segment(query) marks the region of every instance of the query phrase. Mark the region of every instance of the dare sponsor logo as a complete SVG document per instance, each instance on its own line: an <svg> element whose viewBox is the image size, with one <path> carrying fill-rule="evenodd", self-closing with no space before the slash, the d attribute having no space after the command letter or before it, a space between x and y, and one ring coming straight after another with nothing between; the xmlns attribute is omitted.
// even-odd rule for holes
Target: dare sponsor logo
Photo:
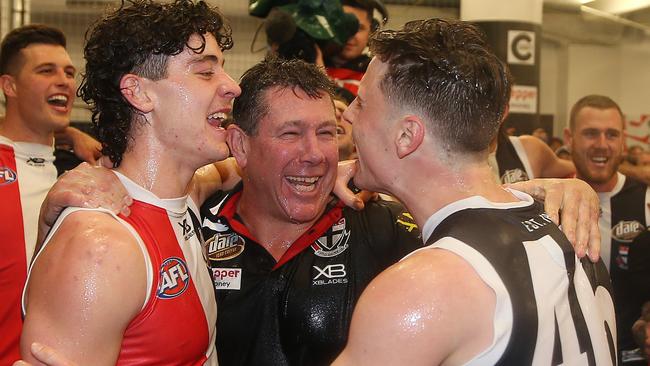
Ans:
<svg viewBox="0 0 650 366"><path fill-rule="evenodd" d="M161 264L160 275L160 283L157 293L157 297L161 299L171 299L180 296L188 288L190 276L185 262L181 258L175 257L169 257Z"/></svg>
<svg viewBox="0 0 650 366"><path fill-rule="evenodd" d="M348 242L350 237L351 231L346 229L346 222L345 218L341 218L338 222L331 227L325 235L316 240L311 246L316 256L329 258L338 255L346 250L349 246Z"/></svg>
<svg viewBox="0 0 650 366"><path fill-rule="evenodd" d="M228 233L218 233L216 234L206 242L208 253L208 260L221 261L231 259L241 254L245 248L245 242L243 238L235 233L232 232Z"/></svg>
<svg viewBox="0 0 650 366"><path fill-rule="evenodd" d="M241 287L242 268L212 268L213 277L213 281L216 289L239 290Z"/></svg>
<svg viewBox="0 0 650 366"><path fill-rule="evenodd" d="M0 166L0 186L10 184L15 182L17 178L17 176L16 172L9 168Z"/></svg>
<svg viewBox="0 0 650 366"><path fill-rule="evenodd" d="M630 243L639 235L646 229L642 224L635 220L636 221L619 221L612 229L611 237L620 242L626 243Z"/></svg>
<svg viewBox="0 0 650 366"><path fill-rule="evenodd" d="M506 170L504 173L501 177L501 182L504 184L509 184L529 180L529 178L526 172L518 168L514 168L516 169Z"/></svg>

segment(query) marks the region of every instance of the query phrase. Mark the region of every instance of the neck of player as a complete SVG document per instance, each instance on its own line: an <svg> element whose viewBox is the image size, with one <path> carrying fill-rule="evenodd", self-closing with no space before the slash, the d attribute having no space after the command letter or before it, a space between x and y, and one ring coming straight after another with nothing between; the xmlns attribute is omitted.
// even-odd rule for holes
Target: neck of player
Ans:
<svg viewBox="0 0 650 366"><path fill-rule="evenodd" d="M493 174L486 160L482 159L461 161L457 158L453 164L448 165L440 161L433 162L426 158L412 164L402 164L402 172L397 174L399 178L392 186L391 192L403 203L414 217L421 229L429 217L440 209L453 202L474 196L481 196L492 202L505 203L519 200L495 181Z"/></svg>
<svg viewBox="0 0 650 366"><path fill-rule="evenodd" d="M46 129L31 128L28 124L23 122L15 113L11 113L7 110L7 114L2 122L0 122L0 135L4 136L9 139L15 142L20 142L35 143L50 146L54 146L54 131Z"/></svg>

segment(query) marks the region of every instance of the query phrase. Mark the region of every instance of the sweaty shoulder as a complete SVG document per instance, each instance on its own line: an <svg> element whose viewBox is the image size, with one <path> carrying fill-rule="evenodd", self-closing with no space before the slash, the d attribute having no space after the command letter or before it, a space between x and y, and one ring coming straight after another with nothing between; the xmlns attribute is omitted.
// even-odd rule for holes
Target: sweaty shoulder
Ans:
<svg viewBox="0 0 650 366"><path fill-rule="evenodd" d="M128 324L142 309L147 289L144 256L136 239L127 228L107 213L83 210L71 213L64 219L33 264L25 298L26 314L21 346L24 354L28 354L27 350L32 341L37 340L54 347L71 360L80 364L114 364L118 354L122 337Z"/></svg>
<svg viewBox="0 0 650 366"><path fill-rule="evenodd" d="M60 275L69 274L93 273L101 277L123 277L133 276L132 280L145 279L142 283L146 282L146 276L138 276L146 273L144 257L136 238L128 229L110 214L98 211L80 210L71 213L65 218L44 247L34 265L31 276L33 280L39 279L42 269L47 269L42 278L48 280L55 277L51 271L60 271Z"/></svg>
<svg viewBox="0 0 650 366"><path fill-rule="evenodd" d="M495 303L494 294L463 259L448 251L439 249L429 249L419 251L391 267L378 276L367 288L360 299L354 314L349 343L344 355L351 364L401 364L418 365L441 364L461 364L469 360L489 346L492 339L492 319ZM463 317L458 314L473 314L473 317Z"/></svg>

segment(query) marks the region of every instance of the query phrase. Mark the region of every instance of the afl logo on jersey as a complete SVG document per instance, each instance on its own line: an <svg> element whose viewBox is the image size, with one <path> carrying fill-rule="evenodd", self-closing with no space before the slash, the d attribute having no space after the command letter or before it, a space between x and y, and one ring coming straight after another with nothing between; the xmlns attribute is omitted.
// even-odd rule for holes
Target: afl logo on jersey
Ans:
<svg viewBox="0 0 650 366"><path fill-rule="evenodd" d="M15 182L17 178L17 174L11 169L7 167L0 167L0 186L13 183Z"/></svg>
<svg viewBox="0 0 650 366"><path fill-rule="evenodd" d="M315 241L311 246L317 256L326 258L333 257L345 251L349 247L348 240L349 240L351 231L346 229L346 222L345 218L341 218L326 234Z"/></svg>
<svg viewBox="0 0 650 366"><path fill-rule="evenodd" d="M242 237L232 232L228 233L217 233L205 243L208 249L208 259L210 260L219 261L231 259L241 254L244 250L245 246L245 242Z"/></svg>
<svg viewBox="0 0 650 366"><path fill-rule="evenodd" d="M160 275L160 282L157 294L157 297L163 299L171 299L180 296L188 287L190 278L186 263L181 258L175 257L169 257L161 264Z"/></svg>
<svg viewBox="0 0 650 366"><path fill-rule="evenodd" d="M642 233L646 228L637 221L619 221L612 229L611 237L620 242L627 243L631 243L636 237Z"/></svg>

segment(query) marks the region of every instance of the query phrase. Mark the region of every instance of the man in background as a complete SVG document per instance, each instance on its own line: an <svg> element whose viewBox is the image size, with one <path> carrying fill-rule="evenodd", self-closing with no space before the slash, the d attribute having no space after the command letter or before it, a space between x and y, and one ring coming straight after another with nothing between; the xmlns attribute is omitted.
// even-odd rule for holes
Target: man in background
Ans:
<svg viewBox="0 0 650 366"><path fill-rule="evenodd" d="M565 139L571 148L573 161L577 171L577 178L584 180L599 194L601 213L599 223L602 241L601 256L609 271L612 281L617 318L619 356L622 365L639 365L644 364L642 353L635 343L632 333L632 325L640 317L643 304L650 299L650 233L647 228L650 223L650 192L647 185L617 171L624 155L624 124L623 115L618 104L608 97L600 95L588 95L577 101L571 109L569 127L565 131Z"/></svg>
<svg viewBox="0 0 650 366"><path fill-rule="evenodd" d="M351 37L347 41L342 50L337 54L330 57L325 60L326 68L328 74L338 85L343 87L350 91L355 96L358 89L358 84L366 70L370 61L370 57L365 53L369 38L372 32L376 31L379 26L378 22L373 19L373 13L376 8L382 13L386 22L388 14L380 0L340 0L345 12L355 15L358 21L359 25L357 32Z"/></svg>
<svg viewBox="0 0 650 366"><path fill-rule="evenodd" d="M46 25L33 24L14 29L5 36L0 47L0 80L6 103L6 115L0 123L0 199L3 208L0 212L0 252L0 296L3 300L0 306L0 322L3 330L0 339L0 364L7 364L19 359L19 340L22 324L20 309L20 297L37 238L37 224L39 211L46 194L57 178L57 171L54 164L54 139L57 132L73 141L90 141L90 151L77 148L77 153L87 160L94 161L98 152L96 141L76 129L68 127L75 94L75 78L76 71L66 50L66 38L60 30Z"/></svg>

